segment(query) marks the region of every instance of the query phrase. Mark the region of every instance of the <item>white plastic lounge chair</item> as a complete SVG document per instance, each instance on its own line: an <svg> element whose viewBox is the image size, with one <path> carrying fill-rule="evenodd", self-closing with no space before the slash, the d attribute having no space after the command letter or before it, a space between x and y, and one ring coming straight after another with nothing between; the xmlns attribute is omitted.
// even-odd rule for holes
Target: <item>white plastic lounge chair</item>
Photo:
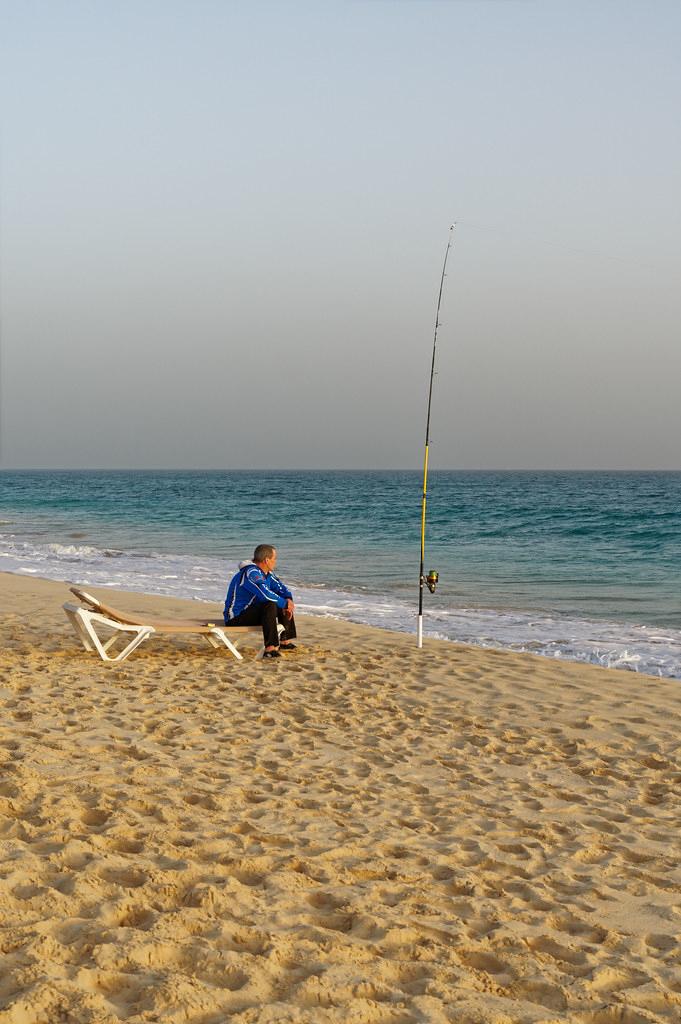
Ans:
<svg viewBox="0 0 681 1024"><path fill-rule="evenodd" d="M79 588L71 586L70 590L82 604L64 603L63 608L76 633L87 651L96 651L103 660L109 662L122 662L142 643L154 634L195 634L204 636L212 647L219 649L224 645L238 661L243 659L231 637L238 633L261 632L261 626L226 628L221 621L213 621L205 617L201 619L160 621L146 616L140 617L120 611L102 602ZM121 634L132 634L130 641L118 654L111 656L109 652ZM113 629L113 635L105 642L101 641L95 629L95 624ZM256 657L262 658L264 646Z"/></svg>

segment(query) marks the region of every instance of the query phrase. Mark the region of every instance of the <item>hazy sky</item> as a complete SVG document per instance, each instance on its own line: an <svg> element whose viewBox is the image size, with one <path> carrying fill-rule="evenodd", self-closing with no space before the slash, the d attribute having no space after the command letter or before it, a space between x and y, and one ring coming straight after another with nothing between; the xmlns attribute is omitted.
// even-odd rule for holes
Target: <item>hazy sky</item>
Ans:
<svg viewBox="0 0 681 1024"><path fill-rule="evenodd" d="M551 2L282 2L0 0L1 163L0 168L0 294L2 326L2 466L10 467L417 467L421 459L435 305L449 224L458 221L444 294L433 410L431 464L437 468L681 468L681 3L673 2Z"/></svg>

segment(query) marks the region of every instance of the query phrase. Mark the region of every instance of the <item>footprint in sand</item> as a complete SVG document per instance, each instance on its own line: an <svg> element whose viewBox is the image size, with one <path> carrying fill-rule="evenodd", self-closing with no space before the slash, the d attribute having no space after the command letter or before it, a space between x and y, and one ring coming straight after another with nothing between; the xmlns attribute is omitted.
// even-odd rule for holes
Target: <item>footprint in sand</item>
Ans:
<svg viewBox="0 0 681 1024"><path fill-rule="evenodd" d="M574 1013L573 1018L576 1024L651 1024L651 1017L643 1015L636 1010L618 1004L594 1010L588 1010Z"/></svg>
<svg viewBox="0 0 681 1024"><path fill-rule="evenodd" d="M82 823L91 827L100 827L106 823L111 816L110 812L97 808L89 808L83 812L80 819Z"/></svg>
<svg viewBox="0 0 681 1024"><path fill-rule="evenodd" d="M148 877L144 871L127 866L108 866L106 865L98 869L97 874L104 881L127 888L137 888L142 886L147 882Z"/></svg>
<svg viewBox="0 0 681 1024"><path fill-rule="evenodd" d="M115 838L110 841L109 847L113 852L136 854L141 853L144 848L144 843L139 840L127 838Z"/></svg>
<svg viewBox="0 0 681 1024"><path fill-rule="evenodd" d="M644 940L648 947L659 952L667 953L674 949L678 948L678 944L677 939L671 936L663 934L647 934Z"/></svg>
<svg viewBox="0 0 681 1024"><path fill-rule="evenodd" d="M568 964L574 967L588 967L587 957L582 951L569 948L560 944L547 935L527 939L527 946L533 951L548 957L562 964Z"/></svg>
<svg viewBox="0 0 681 1024"><path fill-rule="evenodd" d="M323 891L319 891L308 894L305 899L311 907L322 910L337 910L347 905L347 900L340 897L335 896L331 893Z"/></svg>
<svg viewBox="0 0 681 1024"><path fill-rule="evenodd" d="M571 936L577 936L588 943L601 944L606 940L608 933L606 929L588 923L568 914L553 914L548 919L548 924L555 930Z"/></svg>
<svg viewBox="0 0 681 1024"><path fill-rule="evenodd" d="M510 965L490 952L474 950L457 949L456 954L461 963L474 970L483 972L494 977L498 984L509 985L516 975ZM501 977L505 980L500 981Z"/></svg>
<svg viewBox="0 0 681 1024"><path fill-rule="evenodd" d="M146 931L152 927L158 916L154 912L143 906L127 906L122 907L112 923L115 927L122 928L130 928L135 930Z"/></svg>
<svg viewBox="0 0 681 1024"><path fill-rule="evenodd" d="M651 980L647 974L631 969L607 967L596 968L591 979L586 982L586 988L601 995L614 993L642 986Z"/></svg>
<svg viewBox="0 0 681 1024"><path fill-rule="evenodd" d="M245 929L241 929L236 931L231 935L219 941L220 947L233 950L239 952L247 952L255 956L262 956L267 954L272 948L272 944L270 936L265 933L255 930Z"/></svg>
<svg viewBox="0 0 681 1024"><path fill-rule="evenodd" d="M507 993L517 999L525 1000L551 1010L565 1011L567 1005L567 1000L564 990L560 987L540 980L530 979L520 979L511 985Z"/></svg>

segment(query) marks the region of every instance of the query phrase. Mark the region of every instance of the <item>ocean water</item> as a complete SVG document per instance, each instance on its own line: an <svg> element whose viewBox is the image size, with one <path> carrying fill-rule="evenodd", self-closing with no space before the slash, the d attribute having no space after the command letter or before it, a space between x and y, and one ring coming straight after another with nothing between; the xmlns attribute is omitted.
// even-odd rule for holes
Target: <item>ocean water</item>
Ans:
<svg viewBox="0 0 681 1024"><path fill-rule="evenodd" d="M279 573L293 587L300 610L414 633L418 582L421 474L417 471L334 472L0 471L0 570L80 583L222 602L227 582L240 560L251 556L255 542L271 542L279 548ZM438 569L441 581L434 596L425 592L425 633L486 647L507 648L681 679L681 473L436 472L430 474L426 568Z"/></svg>

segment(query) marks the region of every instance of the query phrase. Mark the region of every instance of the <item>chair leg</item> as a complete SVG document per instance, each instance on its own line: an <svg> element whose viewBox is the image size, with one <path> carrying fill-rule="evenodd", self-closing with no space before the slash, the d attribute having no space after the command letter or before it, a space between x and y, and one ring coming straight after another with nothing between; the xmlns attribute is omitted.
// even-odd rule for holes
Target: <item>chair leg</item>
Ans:
<svg viewBox="0 0 681 1024"><path fill-rule="evenodd" d="M152 627L141 627L139 632L121 652L116 656L110 659L107 655L106 660L113 662L122 662L143 642L155 631Z"/></svg>
<svg viewBox="0 0 681 1024"><path fill-rule="evenodd" d="M123 662L143 642L154 632L153 627L148 626L136 627L128 627L124 629L120 629L104 644L98 639L91 621L84 624L102 660L108 662ZM123 632L134 634L129 643L116 655L110 656L107 652Z"/></svg>
<svg viewBox="0 0 681 1024"><path fill-rule="evenodd" d="M64 610L76 634L81 641L86 651L91 652L95 651L95 646L90 638L89 634L80 618L76 612L65 606Z"/></svg>
<svg viewBox="0 0 681 1024"><path fill-rule="evenodd" d="M108 662L120 662L124 660L145 640L155 631L152 626L129 626L120 624L103 616L72 605L65 605L64 609L79 638L87 651L96 651L102 660ZM107 652L122 633L130 633L134 634L129 643L116 656L112 657ZM114 630L113 636L103 644L100 640L94 628L93 621L98 621Z"/></svg>
<svg viewBox="0 0 681 1024"><path fill-rule="evenodd" d="M85 644L87 649L97 652L102 660L107 661L111 660L106 652L106 648L102 644L94 629L92 622L92 614L84 609L79 609L74 615L90 641ZM114 640L118 635L118 629L110 640ZM112 627L115 628L115 624L111 622Z"/></svg>
<svg viewBox="0 0 681 1024"><path fill-rule="evenodd" d="M230 651L237 660L243 660L242 656L232 641L228 639L225 629L215 628L211 632L210 636L218 637L222 642Z"/></svg>

